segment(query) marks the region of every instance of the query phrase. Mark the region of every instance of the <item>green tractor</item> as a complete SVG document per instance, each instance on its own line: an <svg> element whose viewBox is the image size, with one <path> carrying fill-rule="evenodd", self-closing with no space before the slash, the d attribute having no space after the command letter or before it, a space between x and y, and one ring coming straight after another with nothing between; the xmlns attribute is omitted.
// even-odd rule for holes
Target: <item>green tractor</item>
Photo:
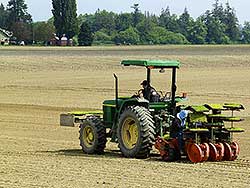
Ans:
<svg viewBox="0 0 250 188"><path fill-rule="evenodd" d="M183 157L187 157L193 162L200 162L208 160L214 161L225 160L235 160L239 154L239 147L237 143L232 140L234 132L242 132L245 130L233 127L233 122L238 122L243 119L233 116L233 112L245 109L241 104L226 104L222 105L208 104L197 106L192 106L176 105L180 102L186 100L186 96L185 92L182 96L176 96L176 71L180 66L180 62L176 61L146 60L125 60L120 63L125 66L138 66L145 67L147 71L147 80L144 80L147 84L143 91L139 90L137 95L129 97L119 97L118 88L118 78L114 73L115 83L115 99L111 100L105 100L103 103L103 111L97 111L71 112L69 113L61 114L60 119L61 126L74 126L80 123L80 142L83 152L90 154L103 154L108 137L111 142L117 142L120 150L125 157L134 158L148 158L153 146L157 149L164 160L169 161L177 160ZM153 101L148 97L150 92L151 74L151 69L159 69L159 72L164 72L165 69L172 69L171 91L161 95L157 94L159 98ZM223 111L232 111L231 116L222 115ZM226 128L226 121L231 122L230 128Z"/></svg>

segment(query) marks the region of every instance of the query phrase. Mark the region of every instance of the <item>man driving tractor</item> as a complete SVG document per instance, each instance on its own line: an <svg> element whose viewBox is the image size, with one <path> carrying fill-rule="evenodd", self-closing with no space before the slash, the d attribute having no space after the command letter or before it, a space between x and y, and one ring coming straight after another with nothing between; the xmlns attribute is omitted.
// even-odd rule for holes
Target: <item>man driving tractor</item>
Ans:
<svg viewBox="0 0 250 188"><path fill-rule="evenodd" d="M153 87L149 85L147 80L144 80L141 84L143 88L141 91L142 91L143 97L151 102L159 102L160 98L160 96L157 92Z"/></svg>

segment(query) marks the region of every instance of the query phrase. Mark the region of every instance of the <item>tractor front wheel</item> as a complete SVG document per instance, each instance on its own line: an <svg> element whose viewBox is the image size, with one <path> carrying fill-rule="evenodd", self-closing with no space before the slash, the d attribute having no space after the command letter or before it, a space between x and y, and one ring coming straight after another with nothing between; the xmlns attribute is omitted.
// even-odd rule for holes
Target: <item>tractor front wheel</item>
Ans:
<svg viewBox="0 0 250 188"><path fill-rule="evenodd" d="M98 154L102 154L106 145L106 130L99 117L91 116L92 117L88 117L81 125L80 123L80 132L79 130L80 135L79 140L80 138L80 145L82 148L83 152L87 153L88 154L94 154L94 153Z"/></svg>
<svg viewBox="0 0 250 188"><path fill-rule="evenodd" d="M150 113L145 107L137 106L131 106L126 108L120 117L118 126L117 131L117 136L119 145L118 145L121 151L125 157L136 158L146 158L148 157L153 145L155 141L155 131L154 122Z"/></svg>

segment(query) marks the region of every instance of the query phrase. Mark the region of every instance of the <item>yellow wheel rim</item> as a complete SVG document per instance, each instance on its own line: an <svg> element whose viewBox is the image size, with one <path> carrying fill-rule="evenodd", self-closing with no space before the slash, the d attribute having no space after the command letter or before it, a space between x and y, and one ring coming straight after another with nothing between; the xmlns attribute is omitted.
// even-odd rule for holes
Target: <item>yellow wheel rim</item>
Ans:
<svg viewBox="0 0 250 188"><path fill-rule="evenodd" d="M90 147L92 147L94 144L95 139L94 134L93 128L90 126L86 126L85 128L84 126L82 139L83 141L85 146Z"/></svg>
<svg viewBox="0 0 250 188"><path fill-rule="evenodd" d="M133 149L135 146L137 142L139 137L138 126L134 119L129 117L127 118L126 118L124 122L123 121L121 136L122 134L122 139L125 147L129 149Z"/></svg>

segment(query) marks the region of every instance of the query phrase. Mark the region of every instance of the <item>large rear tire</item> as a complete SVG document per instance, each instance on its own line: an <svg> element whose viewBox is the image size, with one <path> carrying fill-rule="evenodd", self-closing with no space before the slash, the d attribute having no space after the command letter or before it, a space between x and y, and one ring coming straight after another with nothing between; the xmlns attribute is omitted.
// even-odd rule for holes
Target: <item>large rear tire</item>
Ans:
<svg viewBox="0 0 250 188"><path fill-rule="evenodd" d="M104 149L106 146L107 139L106 138L106 130L99 117L94 116L90 116L81 124L80 125L80 132L79 130L80 135L79 140L80 138L80 145L82 148L83 152L87 153L88 154L102 154L104 153Z"/></svg>
<svg viewBox="0 0 250 188"><path fill-rule="evenodd" d="M121 115L119 121L117 131L118 145L121 151L125 157L134 158L147 158L149 155L153 145L155 141L155 129L154 122L150 113L145 107L137 106L129 106L131 107L127 107Z"/></svg>

